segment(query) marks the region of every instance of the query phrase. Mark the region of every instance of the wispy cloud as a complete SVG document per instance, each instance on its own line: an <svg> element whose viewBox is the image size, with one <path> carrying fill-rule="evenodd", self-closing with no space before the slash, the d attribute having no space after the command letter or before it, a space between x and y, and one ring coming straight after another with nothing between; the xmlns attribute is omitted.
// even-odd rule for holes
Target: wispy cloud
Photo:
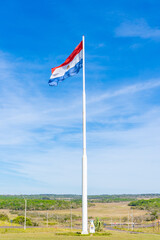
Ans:
<svg viewBox="0 0 160 240"><path fill-rule="evenodd" d="M0 160L4 167L0 169L1 174L29 179L36 183L36 187L31 189L34 193L37 188L37 182L43 185L45 191L47 185L47 191L59 192L57 190L66 187L66 192L71 190L76 193L80 193L81 157L82 153L81 149L82 141L82 120L81 111L82 107L81 96L81 89L75 87L75 91L65 86L65 92L61 87L61 98L56 88L47 94L44 91L44 84L41 79L43 75L37 73L32 69L41 68L35 62L35 68L33 63L25 63L19 59L12 63L12 57L3 53L0 58L1 66L0 78L1 82L0 95L0 112L1 116L0 121ZM120 167L119 160L125 164L129 158L132 162L135 157L139 161L151 161L151 156L148 152L154 157L154 161L157 161L157 155L151 153L159 152L160 120L160 109L150 105L146 107L143 99L138 100L137 96L140 92L146 99L145 92L153 91L160 87L160 79L151 79L145 81L113 89L108 90L104 88L97 92L93 92L88 89L87 102L87 134L88 158L90 170L89 181L93 181L94 176L90 173L95 171L94 167L103 173L100 177L100 181L109 181L108 177L99 165L106 167L106 161L110 169L115 164ZM23 72L23 81L20 80L22 76L19 69L23 69L27 65L27 71ZM9 85L5 86L5 81L12 81L13 89ZM94 184L95 189L99 189L99 183ZM148 150L145 152L146 145ZM117 177L119 176L117 168ZM74 184L72 179L75 179ZM94 190L89 190L93 193Z"/></svg>
<svg viewBox="0 0 160 240"><path fill-rule="evenodd" d="M95 49L98 49L103 48L107 45L103 42L99 42L101 43L89 43L89 47L90 46Z"/></svg>
<svg viewBox="0 0 160 240"><path fill-rule="evenodd" d="M122 95L133 94L138 92L147 90L155 88L160 87L160 79L151 79L151 80L141 83L142 82L138 83L132 85L126 86L117 90L113 90L109 92L104 93L97 97L92 98L88 101L95 102L102 101L102 100L110 98L117 97Z"/></svg>
<svg viewBox="0 0 160 240"><path fill-rule="evenodd" d="M137 19L139 20L123 22L120 26L116 28L115 33L117 37L138 37L146 39L148 38L155 39L159 39L160 37L160 28L156 27L150 27L144 19Z"/></svg>

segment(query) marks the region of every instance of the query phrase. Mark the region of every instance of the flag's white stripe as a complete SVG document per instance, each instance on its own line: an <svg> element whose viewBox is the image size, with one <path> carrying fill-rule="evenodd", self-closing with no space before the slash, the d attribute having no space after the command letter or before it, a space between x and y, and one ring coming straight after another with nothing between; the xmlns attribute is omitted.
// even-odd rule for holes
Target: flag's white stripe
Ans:
<svg viewBox="0 0 160 240"><path fill-rule="evenodd" d="M62 67L55 69L55 70L52 74L50 78L51 79L57 78L63 76L65 73L66 72L71 68L73 68L79 61L80 63L80 61L83 57L83 51L81 50L70 63Z"/></svg>

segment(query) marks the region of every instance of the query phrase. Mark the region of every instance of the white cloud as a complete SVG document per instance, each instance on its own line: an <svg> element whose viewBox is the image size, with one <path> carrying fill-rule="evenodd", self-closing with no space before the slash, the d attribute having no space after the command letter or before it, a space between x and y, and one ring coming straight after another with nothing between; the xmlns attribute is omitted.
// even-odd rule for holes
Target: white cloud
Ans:
<svg viewBox="0 0 160 240"><path fill-rule="evenodd" d="M116 97L129 94L133 94L137 93L141 91L149 90L155 88L160 87L160 79L153 79L146 81L142 83L140 83L142 82L134 84L133 85L125 86L117 90L106 91L106 93L104 93L96 97L90 97L89 103L103 101L103 100Z"/></svg>
<svg viewBox="0 0 160 240"><path fill-rule="evenodd" d="M41 85L41 81L38 83L40 76L33 72L34 64L28 63L28 71L23 73L23 82L18 70L24 67L23 61L16 61L16 64L11 62L9 55L1 54L0 62L2 63L1 67L0 78L2 88L0 88L0 146L1 150L0 157L0 162L4 164L0 171L11 176L24 177L31 180L48 186L46 191L59 192L65 188L69 192L71 188L73 192L80 193L81 177L82 137L82 114L81 89L70 90L61 88L61 94L56 95L56 89L50 94L46 94ZM144 163L157 162L159 154L160 118L160 108L151 104L146 107L144 102L147 98L144 93L158 89L160 86L160 79L152 79L138 83L116 89L107 90L103 88L100 93L88 91L87 104L87 135L89 174L89 182L94 181L95 173L99 177L94 185L97 192L102 182L107 182L111 179L113 183L113 189L116 189L117 179L121 176L119 169L125 174L130 168L128 162L136 161L133 168L134 172L139 163L141 171ZM127 186L124 176L120 182L127 191ZM106 170L112 171L113 167L117 176L113 176L110 172L106 174ZM8 85L5 87L5 79L7 82L12 81L13 88ZM145 98L138 100L137 96L140 92ZM150 170L146 170L145 181ZM31 187L34 193L37 188L37 184L35 188ZM5 74L7 66L11 66L10 67ZM151 169L156 173L156 167ZM133 177L130 181L129 183L133 183ZM90 193L95 191L91 188ZM122 163L125 167L121 168ZM38 67L36 62L35 68Z"/></svg>
<svg viewBox="0 0 160 240"><path fill-rule="evenodd" d="M148 38L155 39L159 39L160 37L160 29L158 28L154 28L150 27L144 19L139 19L132 22L130 21L127 22L123 22L118 28L116 28L115 32L116 36L121 37L138 37L146 39Z"/></svg>

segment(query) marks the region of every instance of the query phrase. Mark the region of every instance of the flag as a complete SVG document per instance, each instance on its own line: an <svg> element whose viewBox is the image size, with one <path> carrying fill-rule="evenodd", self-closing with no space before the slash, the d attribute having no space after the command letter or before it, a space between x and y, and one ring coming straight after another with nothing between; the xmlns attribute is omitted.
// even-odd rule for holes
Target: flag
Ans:
<svg viewBox="0 0 160 240"><path fill-rule="evenodd" d="M58 82L60 82L71 76L73 76L78 73L81 68L82 68L83 62L83 45L82 40L77 47L74 50L71 54L65 61L65 62L60 65L60 66L52 68L51 70L52 74L48 83L49 83L50 86L57 86L58 84Z"/></svg>

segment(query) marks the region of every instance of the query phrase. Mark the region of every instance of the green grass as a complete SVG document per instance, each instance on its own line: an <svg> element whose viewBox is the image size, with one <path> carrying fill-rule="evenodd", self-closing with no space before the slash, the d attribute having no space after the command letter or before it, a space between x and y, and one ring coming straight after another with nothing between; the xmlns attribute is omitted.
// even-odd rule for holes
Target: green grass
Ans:
<svg viewBox="0 0 160 240"><path fill-rule="evenodd" d="M127 231L131 232L129 231L136 232L144 233L159 234L160 236L160 227L158 230L158 227L153 227L155 228L151 227L139 228L134 228L132 231L130 227L130 229L126 228L121 228L115 227L115 229L126 231Z"/></svg>
<svg viewBox="0 0 160 240"><path fill-rule="evenodd" d="M91 234L81 235L81 232L62 232L60 233L55 233L55 235L71 236L84 236L82 237L87 236L108 236L113 235L111 233L107 232L103 232Z"/></svg>
<svg viewBox="0 0 160 240"><path fill-rule="evenodd" d="M15 223L11 223L7 221L1 221L0 219L0 226L20 226L20 225Z"/></svg>
<svg viewBox="0 0 160 240"><path fill-rule="evenodd" d="M29 228L25 230L21 229L0 229L0 239L9 240L52 240L76 240L74 239L81 240L85 240L89 239L102 240L106 239L109 240L160 240L160 236L155 234L132 234L123 232L113 231L109 231L101 233L98 233L91 235L86 236L81 234L74 231L71 232L66 229L45 228Z"/></svg>

